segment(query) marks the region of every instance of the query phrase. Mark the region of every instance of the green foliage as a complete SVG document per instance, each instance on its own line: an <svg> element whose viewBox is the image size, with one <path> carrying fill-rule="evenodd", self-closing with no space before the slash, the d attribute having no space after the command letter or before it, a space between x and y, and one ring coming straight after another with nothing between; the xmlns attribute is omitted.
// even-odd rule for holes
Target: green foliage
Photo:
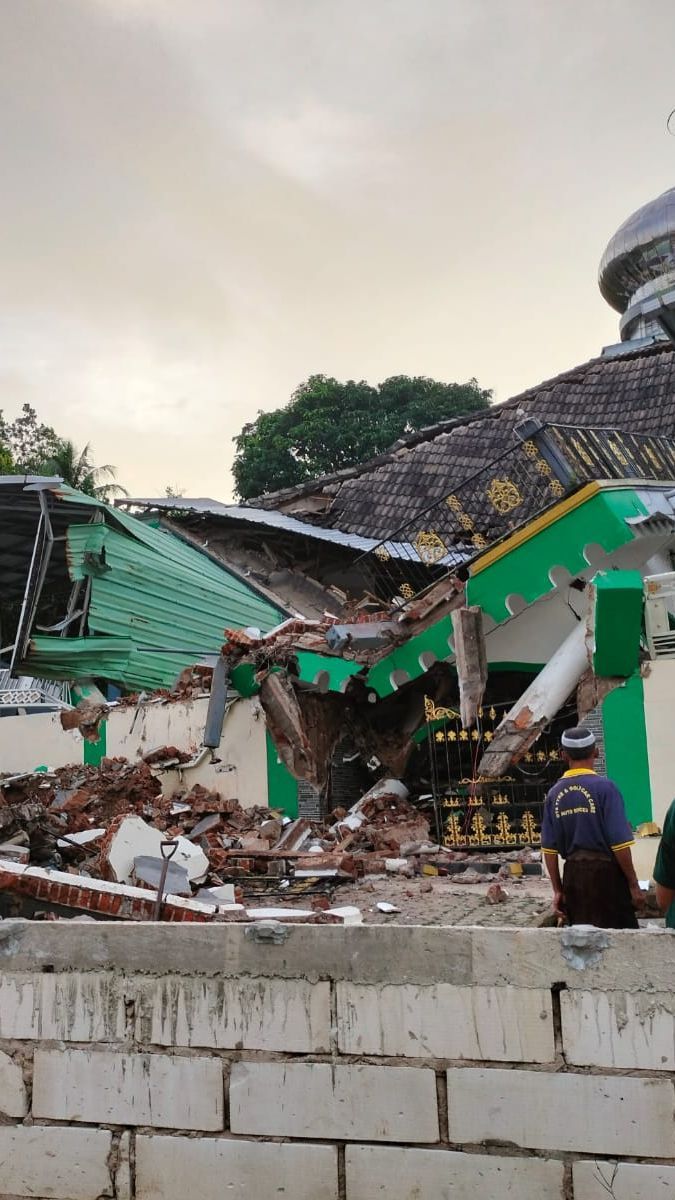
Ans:
<svg viewBox="0 0 675 1200"><path fill-rule="evenodd" d="M401 436L441 421L487 408L492 392L479 387L475 378L464 384L444 383L425 377L394 376L375 387L364 382L342 381L315 374L298 387L287 406L268 413L260 412L255 421L248 423L234 440L236 445L233 473L238 497L245 499L283 488L363 462L385 451Z"/></svg>
<svg viewBox="0 0 675 1200"><path fill-rule="evenodd" d="M21 414L11 422L6 420L0 409L0 466L5 462L7 454L14 471L18 474L40 474L45 461L57 451L59 439L53 428L39 422L35 410L27 403L22 406Z"/></svg>
<svg viewBox="0 0 675 1200"><path fill-rule="evenodd" d="M10 475L15 473L15 467L11 453L8 447L0 443L0 475Z"/></svg>
<svg viewBox="0 0 675 1200"><path fill-rule="evenodd" d="M35 410L28 404L24 404L20 415L12 421L7 421L0 409L0 474L24 474L58 476L73 488L107 502L116 495L127 495L125 489L115 482L116 469L108 464L97 466L92 461L90 443L80 452L72 441L59 437L53 428L39 421Z"/></svg>
<svg viewBox="0 0 675 1200"><path fill-rule="evenodd" d="M93 497L108 502L118 495L127 495L126 490L115 481L117 469L109 464L97 466L91 461L91 446L88 442L80 452L72 441L65 439L58 439L55 451L42 465L42 474L59 476L71 487Z"/></svg>

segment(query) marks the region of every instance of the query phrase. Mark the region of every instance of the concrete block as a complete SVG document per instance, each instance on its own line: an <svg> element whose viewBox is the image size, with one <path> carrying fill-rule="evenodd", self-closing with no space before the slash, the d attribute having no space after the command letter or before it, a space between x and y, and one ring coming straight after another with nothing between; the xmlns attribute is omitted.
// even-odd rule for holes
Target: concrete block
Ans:
<svg viewBox="0 0 675 1200"><path fill-rule="evenodd" d="M563 981L569 989L632 990L650 989L667 992L672 984L673 932L664 929L647 930L637 939L631 931L589 930L585 937L586 946L573 954L566 944L572 931L578 938L580 930L532 929L507 930L483 928L472 930L472 981L476 984L496 985L517 983L522 987L548 987Z"/></svg>
<svg viewBox="0 0 675 1200"><path fill-rule="evenodd" d="M111 972L73 972L43 974L38 972L0 975L0 1038L16 1040L49 1040L109 1042L123 1040L125 1032L124 978Z"/></svg>
<svg viewBox="0 0 675 1200"><path fill-rule="evenodd" d="M675 1170L673 1166L619 1163L609 1161L585 1162L574 1162L573 1169L574 1200L671 1200L675 1193Z"/></svg>
<svg viewBox="0 0 675 1200"><path fill-rule="evenodd" d="M435 1142L439 1136L435 1073L429 1069L404 1067L342 1066L308 1063L292 1064L278 1063L237 1063L233 1065L230 1084L230 1120L232 1133L348 1140Z"/></svg>
<svg viewBox="0 0 675 1200"><path fill-rule="evenodd" d="M561 1006L564 1054L568 1063L601 1067L666 1071L675 1071L675 998L672 993L576 991L562 991Z"/></svg>
<svg viewBox="0 0 675 1200"><path fill-rule="evenodd" d="M28 1197L41 1197L45 1200L95 1200L99 1197L113 1195L108 1160L113 1136L108 1131L92 1129L75 1129L34 1125L32 1127L16 1126L0 1126L0 1195Z"/></svg>
<svg viewBox="0 0 675 1200"><path fill-rule="evenodd" d="M467 987L439 984L434 987L417 987L410 985L361 985L339 981L337 985L338 1046L342 1053L355 1054L524 1062L553 1062L555 1055L551 993L540 989L522 989L514 987Z"/></svg>
<svg viewBox="0 0 675 1200"><path fill-rule="evenodd" d="M154 975L173 974L180 963L180 973L236 978L244 976L306 979L311 982L329 978L350 979L359 982L395 982L419 984L442 982L466 984L472 983L472 949L475 930L449 928L382 926L287 926L283 941L275 946L260 941L260 932L242 925L210 924L199 930L193 923L180 934L172 925L135 922L96 924L96 928L72 922L33 922L15 919L0 924L0 963L16 971L31 971L47 962L55 971L71 969L75 962L81 970L98 970L103 966L124 972L145 971L150 963ZM534 935L548 931L533 930Z"/></svg>
<svg viewBox="0 0 675 1200"><path fill-rule="evenodd" d="M198 1191L199 1200L221 1200L224 1196L249 1200L277 1200L284 1196L299 1200L338 1200L337 1150L334 1146L268 1143L226 1138L195 1139L140 1135L136 1141L136 1200L182 1200Z"/></svg>
<svg viewBox="0 0 675 1200"><path fill-rule="evenodd" d="M10 1055L0 1051L0 1113L8 1117L23 1118L27 1112L27 1096L21 1066L12 1059Z"/></svg>
<svg viewBox="0 0 675 1200"><path fill-rule="evenodd" d="M223 1081L221 1060L209 1058L187 1058L164 1055L125 1054L103 1051L66 1049L58 1051L36 1050L34 1058L33 1112L36 1117L96 1123L210 1131L223 1129Z"/></svg>
<svg viewBox="0 0 675 1200"><path fill-rule="evenodd" d="M415 1200L427 1197L434 1200L493 1200L497 1197L512 1200L563 1200L563 1163L537 1158L522 1158L460 1153L440 1149L426 1150L394 1147L348 1146L346 1150L346 1200L373 1200L380 1196L389 1200Z"/></svg>
<svg viewBox="0 0 675 1200"><path fill-rule="evenodd" d="M583 1153L663 1158L675 1155L674 1094L671 1081L617 1076L603 1076L476 1068L456 1068L448 1071L448 1108L450 1141L469 1144L508 1142L520 1147L552 1151L575 1151Z"/></svg>
<svg viewBox="0 0 675 1200"><path fill-rule="evenodd" d="M263 979L213 979L172 975L161 979L137 980L136 985L136 1037L140 1042L162 1045L306 1053L328 1051L330 1047L331 1014L330 1009L330 985L327 981L311 984L303 980Z"/></svg>

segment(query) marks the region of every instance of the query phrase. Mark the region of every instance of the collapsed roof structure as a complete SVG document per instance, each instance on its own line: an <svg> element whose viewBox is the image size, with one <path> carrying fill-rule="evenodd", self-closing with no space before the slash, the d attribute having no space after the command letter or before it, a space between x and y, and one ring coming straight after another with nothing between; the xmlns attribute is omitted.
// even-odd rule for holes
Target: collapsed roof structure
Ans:
<svg viewBox="0 0 675 1200"><path fill-rule="evenodd" d="M595 724L609 768L625 790L633 825L658 823L669 800L663 769L663 699L675 693L671 591L675 522L675 348L669 339L669 295L672 249L621 245L608 255L638 255L641 277L652 271L648 293L625 298L645 319L624 324L623 333L639 337L487 411L412 434L374 461L241 506L200 499L129 498L111 509L70 493L56 481L4 481L27 536L12 544L11 599L20 600L11 669L75 682L80 675L130 690L170 685L179 671L197 661L217 666L209 704L217 715L245 703L253 723L263 712L268 734L266 796L240 797L243 803L279 802L291 816L307 806L351 804L373 778L385 773L404 778L413 798L432 806L437 837L453 848L537 845L540 804L547 785L559 771L558 730L578 712Z"/></svg>

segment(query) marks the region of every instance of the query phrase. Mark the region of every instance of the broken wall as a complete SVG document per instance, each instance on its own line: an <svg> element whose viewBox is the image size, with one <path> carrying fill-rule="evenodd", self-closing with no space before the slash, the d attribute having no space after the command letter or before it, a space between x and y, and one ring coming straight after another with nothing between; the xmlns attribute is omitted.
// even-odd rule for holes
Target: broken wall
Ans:
<svg viewBox="0 0 675 1200"><path fill-rule="evenodd" d="M104 756L125 758L134 763L153 750L168 746L195 756L202 744L209 696L188 701L153 702L111 708L99 731L99 742L92 745L75 730L62 730L59 712L0 718L0 762L3 774L16 774L43 766L54 768L85 762L95 764ZM197 766L162 772L160 777L165 794L170 795L181 786L181 780L190 787L195 784L217 790L226 799L237 798L244 807L268 804L266 724L259 702L252 699L236 701L226 716L220 744L212 762L210 753Z"/></svg>
<svg viewBox="0 0 675 1200"><path fill-rule="evenodd" d="M4 921L0 928L0 1195L68 1200L183 1200L197 1189L202 1200L218 1200L225 1194L267 1200L368 1200L385 1193L389 1200L493 1200L496 1195L532 1200L645 1200L675 1193L673 936L665 931L639 932L361 927L220 926L199 928Z"/></svg>
<svg viewBox="0 0 675 1200"><path fill-rule="evenodd" d="M648 785L651 789L651 819L662 828L666 813L675 796L673 780L673 715L675 711L675 657L652 660L646 667L641 678L641 685L643 700L643 729L638 728L638 733L643 733L646 738L648 765ZM631 739L634 735L630 729Z"/></svg>

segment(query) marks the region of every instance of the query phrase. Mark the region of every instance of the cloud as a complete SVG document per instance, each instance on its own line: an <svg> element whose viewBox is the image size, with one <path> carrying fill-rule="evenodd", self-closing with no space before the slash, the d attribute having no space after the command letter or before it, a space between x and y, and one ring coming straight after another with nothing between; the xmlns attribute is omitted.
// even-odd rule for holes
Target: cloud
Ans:
<svg viewBox="0 0 675 1200"><path fill-rule="evenodd" d="M603 0L571 0L555 7L536 0L417 0L65 0L7 0L0 43L0 136L2 147L0 311L0 406L11 412L29 397L45 420L116 464L130 488L147 494L170 480L194 493L227 497L233 436L258 410L283 404L299 381L315 371L377 380L402 370L460 379L475 375L502 397L585 358L616 337L616 321L596 294L595 269L605 240L631 208L670 182L670 160L660 121L672 105L668 48L675 21L670 3L652 0L647 23L626 0L615 0L610 23ZM637 95L627 84L627 54L651 65Z"/></svg>

